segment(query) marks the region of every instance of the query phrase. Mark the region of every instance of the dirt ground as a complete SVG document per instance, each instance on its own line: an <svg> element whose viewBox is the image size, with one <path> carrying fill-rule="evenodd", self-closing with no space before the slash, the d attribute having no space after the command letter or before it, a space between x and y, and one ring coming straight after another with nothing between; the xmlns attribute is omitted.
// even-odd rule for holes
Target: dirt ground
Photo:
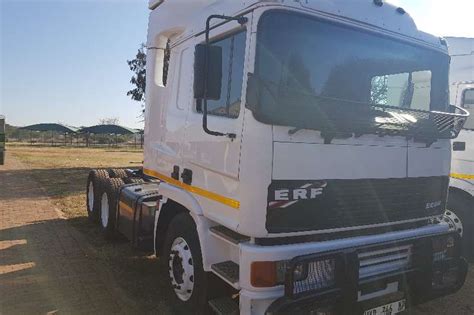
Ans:
<svg viewBox="0 0 474 315"><path fill-rule="evenodd" d="M177 312L172 304L170 295L156 259L149 254L133 250L125 240L111 243L103 241L96 226L89 223L86 217L85 202L85 183L89 169L96 167L131 167L139 165L142 160L142 152L98 149L84 149L13 147L8 150L7 165L0 167L0 314L121 314L173 314ZM417 307L409 313L418 315L427 314L474 314L474 273L472 268L467 283L459 293Z"/></svg>

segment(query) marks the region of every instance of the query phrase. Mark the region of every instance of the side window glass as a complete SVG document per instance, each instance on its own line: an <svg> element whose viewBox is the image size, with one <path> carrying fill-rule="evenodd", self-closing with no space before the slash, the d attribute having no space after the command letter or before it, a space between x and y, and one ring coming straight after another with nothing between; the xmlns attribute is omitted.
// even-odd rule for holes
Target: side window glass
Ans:
<svg viewBox="0 0 474 315"><path fill-rule="evenodd" d="M423 110L430 110L431 96L431 71L418 71L416 72L385 75L373 77L371 81L371 103L376 104L393 106Z"/></svg>
<svg viewBox="0 0 474 315"><path fill-rule="evenodd" d="M474 89L469 89L471 90L465 90L463 97L463 101L462 106L467 109L474 109Z"/></svg>
<svg viewBox="0 0 474 315"><path fill-rule="evenodd" d="M162 87L166 87L168 79L168 75L170 59L171 57L170 41L171 40L167 39L166 46L164 49L156 49L155 70L155 76L154 80L156 85Z"/></svg>
<svg viewBox="0 0 474 315"><path fill-rule="evenodd" d="M192 60L193 62L192 50L186 47L181 53L179 67L179 73L178 86L176 90L176 104L179 109L185 109L189 103L192 80L192 76L189 75L190 69L192 69Z"/></svg>
<svg viewBox="0 0 474 315"><path fill-rule="evenodd" d="M474 129L474 89L468 89L470 90L465 90L463 94L462 106L470 112L470 115L464 126L465 129Z"/></svg>
<svg viewBox="0 0 474 315"><path fill-rule="evenodd" d="M244 70L245 48L246 32L241 32L213 43L213 45L220 46L222 49L222 85L220 98L217 100L208 100L208 114L211 115L222 116L232 118L237 118L240 112L243 77ZM201 111L198 105L198 112L202 112Z"/></svg>

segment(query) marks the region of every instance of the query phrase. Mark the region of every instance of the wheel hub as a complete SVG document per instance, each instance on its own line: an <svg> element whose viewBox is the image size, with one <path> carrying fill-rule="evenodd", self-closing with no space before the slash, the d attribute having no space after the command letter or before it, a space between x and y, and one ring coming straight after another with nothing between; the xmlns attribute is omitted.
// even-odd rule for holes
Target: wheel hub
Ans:
<svg viewBox="0 0 474 315"><path fill-rule="evenodd" d="M101 201L101 222L103 227L106 228L108 224L109 216L109 207L108 198L106 193L105 192L102 196Z"/></svg>
<svg viewBox="0 0 474 315"><path fill-rule="evenodd" d="M180 300L185 301L189 300L192 294L194 286L194 268L192 256L190 248L186 241L183 238L179 237L174 240L171 249L169 259L169 273L171 281L171 284L176 294Z"/></svg>
<svg viewBox="0 0 474 315"><path fill-rule="evenodd" d="M462 238L464 230L463 225L461 220L454 212L450 210L446 210L445 214L443 216L442 220L448 224L451 231L456 231Z"/></svg>
<svg viewBox="0 0 474 315"><path fill-rule="evenodd" d="M88 195L88 201L89 211L92 212L94 211L93 206L94 208L94 186L92 180L89 184Z"/></svg>

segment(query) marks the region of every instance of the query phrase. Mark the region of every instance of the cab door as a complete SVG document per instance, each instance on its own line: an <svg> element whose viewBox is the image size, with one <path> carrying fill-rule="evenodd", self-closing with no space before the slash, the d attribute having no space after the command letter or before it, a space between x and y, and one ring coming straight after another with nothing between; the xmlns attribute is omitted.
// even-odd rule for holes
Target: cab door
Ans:
<svg viewBox="0 0 474 315"><path fill-rule="evenodd" d="M473 117L474 109L474 83L469 84L458 84L455 96L456 100L455 104L464 108L471 113L464 126L464 128L459 134L457 138L452 141L452 157L451 174L454 179L458 179L462 181L462 185L468 187L472 190L474 183L472 179L472 174L474 174L474 115Z"/></svg>
<svg viewBox="0 0 474 315"><path fill-rule="evenodd" d="M224 197L221 201L236 198L238 191L240 155L242 140L243 112L244 104L242 98L244 89L246 58L246 44L249 33L246 28L235 22L229 22L213 30L210 35L212 44L222 48L222 73L220 98L216 100L208 100L208 128L223 133L232 133L236 135L235 139L222 136L215 136L205 133L202 126L202 113L200 101L193 98L192 103L188 111L185 135L185 143L183 149L183 162L186 169L192 173L192 186L196 186L216 196ZM205 211L217 213L219 208L228 208L228 203L216 201L215 198L200 198L206 204ZM195 45L203 42L204 35L196 39ZM229 219L229 214L219 211L220 215ZM190 68L189 75L193 75Z"/></svg>

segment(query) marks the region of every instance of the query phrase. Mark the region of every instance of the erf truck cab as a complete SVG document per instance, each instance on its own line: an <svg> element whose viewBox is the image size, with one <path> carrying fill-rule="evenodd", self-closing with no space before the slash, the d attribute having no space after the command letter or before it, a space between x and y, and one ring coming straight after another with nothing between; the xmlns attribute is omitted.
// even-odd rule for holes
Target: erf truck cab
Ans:
<svg viewBox="0 0 474 315"><path fill-rule="evenodd" d="M147 49L147 87L144 165L143 171L93 170L88 179L88 209L90 218L99 222L105 236L121 233L139 247L151 246L164 266L176 303L191 312L202 312L209 308L219 314L396 314L413 305L457 291L464 283L468 266L461 253L460 235L444 221L450 173L451 140L457 136L468 116L464 109L449 105L449 57L445 40L418 31L411 17L402 9L379 0L285 1L228 0L204 1L171 1L151 1Z"/></svg>
<svg viewBox="0 0 474 315"><path fill-rule="evenodd" d="M466 122L457 139L453 140L451 174L449 195L448 202L448 212L446 218L451 225L462 232L463 240L466 256L472 260L474 259L474 119L471 115ZM472 113L474 110L474 38L463 38L447 37L449 52L451 57L450 78L450 89L451 103L463 108Z"/></svg>

